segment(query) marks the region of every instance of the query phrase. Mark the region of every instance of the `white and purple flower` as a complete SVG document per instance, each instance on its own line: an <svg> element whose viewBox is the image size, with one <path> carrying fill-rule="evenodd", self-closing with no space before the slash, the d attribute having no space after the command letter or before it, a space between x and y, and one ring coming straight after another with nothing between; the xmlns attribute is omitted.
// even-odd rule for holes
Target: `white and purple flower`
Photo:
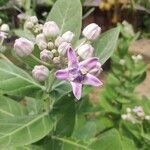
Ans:
<svg viewBox="0 0 150 150"><path fill-rule="evenodd" d="M71 48L67 51L68 59L68 68L62 69L63 70L58 70L55 74L58 79L67 80L71 83L73 91L74 96L79 100L81 98L82 90L82 84L96 86L101 86L103 84L98 78L93 75L89 73L93 68L95 68L98 62L98 58L94 57L92 57L83 61L79 63L77 59L77 57L74 50Z"/></svg>

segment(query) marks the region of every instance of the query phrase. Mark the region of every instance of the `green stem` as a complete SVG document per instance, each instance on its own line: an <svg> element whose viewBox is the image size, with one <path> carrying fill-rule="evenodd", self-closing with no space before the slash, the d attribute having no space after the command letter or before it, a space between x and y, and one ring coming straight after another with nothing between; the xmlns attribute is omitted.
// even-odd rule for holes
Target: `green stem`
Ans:
<svg viewBox="0 0 150 150"><path fill-rule="evenodd" d="M53 104L53 100L50 96L50 93L49 93L52 89L53 84L55 80L54 70L53 69L50 73L48 80L47 80L45 85L46 87L44 102L44 110L48 112L50 112L51 108L52 110Z"/></svg>
<svg viewBox="0 0 150 150"><path fill-rule="evenodd" d="M46 66L51 69L51 68L54 66L47 63L42 61L32 54L29 56L39 63Z"/></svg>

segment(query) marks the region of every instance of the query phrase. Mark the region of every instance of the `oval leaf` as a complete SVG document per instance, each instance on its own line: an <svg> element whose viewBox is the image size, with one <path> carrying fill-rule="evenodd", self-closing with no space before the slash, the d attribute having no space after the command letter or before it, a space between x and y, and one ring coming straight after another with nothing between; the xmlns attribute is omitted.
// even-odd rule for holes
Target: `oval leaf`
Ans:
<svg viewBox="0 0 150 150"><path fill-rule="evenodd" d="M21 146L25 145L30 144L37 141L41 139L51 131L53 127L54 123L55 122L51 119L50 118L47 113L45 113L35 116L30 116L18 117L7 119L0 119L0 147L3 148L7 148L12 147Z"/></svg>
<svg viewBox="0 0 150 150"><path fill-rule="evenodd" d="M95 56L97 56L100 60L101 64L104 64L113 53L117 45L118 37L119 37L120 29L121 28L118 27L111 29L108 31L102 34L100 39L97 40L93 45L96 51L95 52Z"/></svg>
<svg viewBox="0 0 150 150"><path fill-rule="evenodd" d="M40 89L43 89L43 87L33 80L33 78L27 73L9 61L4 60L0 60L0 90L5 92L5 93L13 95L13 94L17 94L19 96L24 96L32 94Z"/></svg>
<svg viewBox="0 0 150 150"><path fill-rule="evenodd" d="M47 18L47 21L54 21L58 24L59 28L60 26L61 34L67 31L71 31L76 34L75 35L74 41L75 43L77 39L78 40L80 33L81 29L82 13L82 8L80 0L57 0L52 9Z"/></svg>

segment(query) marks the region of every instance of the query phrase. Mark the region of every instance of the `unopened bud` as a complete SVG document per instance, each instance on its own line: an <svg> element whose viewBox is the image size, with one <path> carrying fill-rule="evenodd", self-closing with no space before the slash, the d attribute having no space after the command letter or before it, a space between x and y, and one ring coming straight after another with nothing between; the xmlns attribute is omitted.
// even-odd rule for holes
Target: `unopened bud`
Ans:
<svg viewBox="0 0 150 150"><path fill-rule="evenodd" d="M67 52L67 51L71 46L71 44L66 42L63 42L58 48L58 50L59 54L64 56Z"/></svg>
<svg viewBox="0 0 150 150"><path fill-rule="evenodd" d="M70 43L73 39L75 35L73 35L75 34L70 31L68 31L66 32L62 35L62 37L65 41L66 42Z"/></svg>
<svg viewBox="0 0 150 150"><path fill-rule="evenodd" d="M92 41L97 39L99 37L101 30L101 29L97 24L93 23L90 24L83 29L82 33L87 39Z"/></svg>
<svg viewBox="0 0 150 150"><path fill-rule="evenodd" d="M32 74L33 76L36 80L41 82L46 80L47 79L49 75L49 71L48 68L42 65L36 65L32 71Z"/></svg>
<svg viewBox="0 0 150 150"><path fill-rule="evenodd" d="M42 50L47 48L47 43L45 35L41 33L42 34L38 34L36 37L36 43L39 47L41 50Z"/></svg>
<svg viewBox="0 0 150 150"><path fill-rule="evenodd" d="M9 28L8 24L2 24L0 28L1 31L5 32L9 32L10 28Z"/></svg>
<svg viewBox="0 0 150 150"><path fill-rule="evenodd" d="M51 51L44 49L46 50L41 51L40 55L40 59L45 62L50 61L48 60L52 60L53 56L53 53Z"/></svg>
<svg viewBox="0 0 150 150"><path fill-rule="evenodd" d="M54 50L54 46L53 42L48 42L48 49L52 50L53 48Z"/></svg>
<svg viewBox="0 0 150 150"><path fill-rule="evenodd" d="M101 72L102 70L100 62L97 62L96 66L94 68L89 71L89 73L95 76L98 76Z"/></svg>
<svg viewBox="0 0 150 150"><path fill-rule="evenodd" d="M30 21L34 24L38 23L38 18L35 16L31 16L27 19Z"/></svg>
<svg viewBox="0 0 150 150"><path fill-rule="evenodd" d="M86 59L92 57L94 49L90 44L86 44L82 45L81 47L79 47L77 52L79 56L83 59Z"/></svg>
<svg viewBox="0 0 150 150"><path fill-rule="evenodd" d="M53 60L54 65L55 64L59 64L60 62L60 57L54 57Z"/></svg>
<svg viewBox="0 0 150 150"><path fill-rule="evenodd" d="M15 42L14 47L16 51L16 54L21 57L30 55L32 52L34 48L34 44L30 41L25 38L18 38L20 39L16 39Z"/></svg>
<svg viewBox="0 0 150 150"><path fill-rule="evenodd" d="M43 27L43 32L46 37L51 38L56 37L59 33L59 28L55 22L53 21L48 21L50 22L46 22Z"/></svg>
<svg viewBox="0 0 150 150"><path fill-rule="evenodd" d="M26 28L30 30L31 29L33 28L34 24L30 21L26 21L25 26Z"/></svg>
<svg viewBox="0 0 150 150"><path fill-rule="evenodd" d="M21 21L23 21L27 19L27 15L25 13L21 13L17 15L17 18Z"/></svg>
<svg viewBox="0 0 150 150"><path fill-rule="evenodd" d="M63 43L64 42L65 42L63 38L60 36L58 36L55 41L55 46L59 47L59 45Z"/></svg>

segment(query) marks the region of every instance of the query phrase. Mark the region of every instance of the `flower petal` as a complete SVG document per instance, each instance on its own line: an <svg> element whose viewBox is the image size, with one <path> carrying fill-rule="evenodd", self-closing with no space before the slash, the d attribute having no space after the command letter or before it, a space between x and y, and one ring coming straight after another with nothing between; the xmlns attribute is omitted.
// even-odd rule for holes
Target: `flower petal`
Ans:
<svg viewBox="0 0 150 150"><path fill-rule="evenodd" d="M83 84L85 84L95 86L100 86L104 84L96 77L90 74L87 74L83 82Z"/></svg>
<svg viewBox="0 0 150 150"><path fill-rule="evenodd" d="M71 48L67 51L68 61L68 67L74 67L78 65L78 62L75 51Z"/></svg>
<svg viewBox="0 0 150 150"><path fill-rule="evenodd" d="M87 59L79 63L80 68L81 67L84 67L89 70L90 70L95 67L96 67L98 60L98 58L94 57Z"/></svg>
<svg viewBox="0 0 150 150"><path fill-rule="evenodd" d="M58 79L67 80L68 80L69 76L69 71L67 67L66 69L64 69L56 71L55 75Z"/></svg>
<svg viewBox="0 0 150 150"><path fill-rule="evenodd" d="M79 100L81 98L82 92L82 84L80 83L74 82L70 82L72 86L74 96Z"/></svg>

